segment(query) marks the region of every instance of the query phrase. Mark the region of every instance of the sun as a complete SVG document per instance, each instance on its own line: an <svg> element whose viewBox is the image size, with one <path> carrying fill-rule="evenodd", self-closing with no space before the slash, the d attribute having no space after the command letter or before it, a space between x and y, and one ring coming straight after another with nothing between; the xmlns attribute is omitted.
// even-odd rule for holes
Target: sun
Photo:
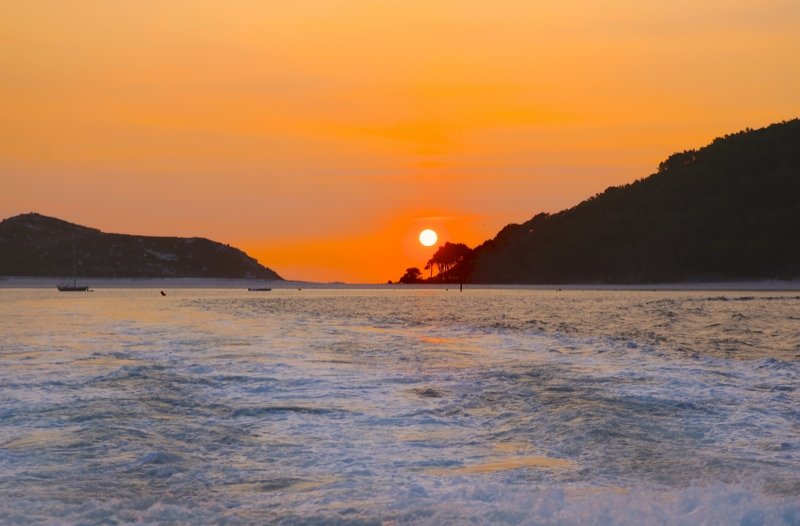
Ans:
<svg viewBox="0 0 800 526"><path fill-rule="evenodd" d="M434 230L430 229L426 229L421 231L419 235L419 240L421 244L427 247L433 246L437 242L438 238L437 234Z"/></svg>

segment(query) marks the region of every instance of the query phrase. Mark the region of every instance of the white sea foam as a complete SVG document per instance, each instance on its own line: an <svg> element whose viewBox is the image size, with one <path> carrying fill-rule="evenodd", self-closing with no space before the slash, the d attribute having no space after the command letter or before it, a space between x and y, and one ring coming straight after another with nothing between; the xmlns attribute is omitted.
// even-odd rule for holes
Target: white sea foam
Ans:
<svg viewBox="0 0 800 526"><path fill-rule="evenodd" d="M0 290L0 523L144 523L425 524L800 524L800 408L798 296L790 293L725 293L671 292L485 290L456 293L439 290L275 290L267 296L222 290L173 290L166 298L151 290L99 290L93 294L63 295L51 290Z"/></svg>

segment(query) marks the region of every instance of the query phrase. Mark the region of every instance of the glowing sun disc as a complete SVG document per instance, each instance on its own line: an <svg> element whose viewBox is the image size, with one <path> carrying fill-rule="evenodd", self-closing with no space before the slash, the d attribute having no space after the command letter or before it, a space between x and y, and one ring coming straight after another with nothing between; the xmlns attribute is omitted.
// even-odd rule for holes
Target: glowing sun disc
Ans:
<svg viewBox="0 0 800 526"><path fill-rule="evenodd" d="M430 229L426 229L421 231L419 235L419 240L421 244L427 247L433 246L438 240L438 236L436 232Z"/></svg>

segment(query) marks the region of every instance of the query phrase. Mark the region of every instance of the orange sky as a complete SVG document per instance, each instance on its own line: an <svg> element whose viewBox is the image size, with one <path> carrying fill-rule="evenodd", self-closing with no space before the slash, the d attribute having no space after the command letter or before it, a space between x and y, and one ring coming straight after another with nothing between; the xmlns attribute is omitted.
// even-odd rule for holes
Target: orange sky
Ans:
<svg viewBox="0 0 800 526"><path fill-rule="evenodd" d="M294 0L287 2L260 0L0 0L0 217L34 211L109 231L159 235L198 235L239 246L288 279L379 283L398 278L408 265L422 266L433 251L414 242L421 228L439 229L441 240L479 244L509 222L521 222L541 211L558 211L608 187L649 175L669 153L705 144L718 135L800 116L800 3L796 0L547 1L525 0Z"/></svg>

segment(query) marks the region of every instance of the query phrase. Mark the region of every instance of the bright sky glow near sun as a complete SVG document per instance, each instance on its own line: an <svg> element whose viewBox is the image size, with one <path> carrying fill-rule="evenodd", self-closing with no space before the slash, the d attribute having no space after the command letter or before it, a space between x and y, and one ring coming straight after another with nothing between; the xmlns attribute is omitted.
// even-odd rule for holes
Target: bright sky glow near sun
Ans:
<svg viewBox="0 0 800 526"><path fill-rule="evenodd" d="M430 227L445 241L477 245L511 222L521 222L542 211L557 212L607 188L650 174L669 153L702 145L723 134L800 116L800 3L796 0L547 1L527 0L350 0L234 1L184 0L0 0L0 217L35 211L106 231L158 235L204 236L242 248L288 279L382 282L399 277L408 266L423 266L436 247L424 248L416 237Z"/></svg>

